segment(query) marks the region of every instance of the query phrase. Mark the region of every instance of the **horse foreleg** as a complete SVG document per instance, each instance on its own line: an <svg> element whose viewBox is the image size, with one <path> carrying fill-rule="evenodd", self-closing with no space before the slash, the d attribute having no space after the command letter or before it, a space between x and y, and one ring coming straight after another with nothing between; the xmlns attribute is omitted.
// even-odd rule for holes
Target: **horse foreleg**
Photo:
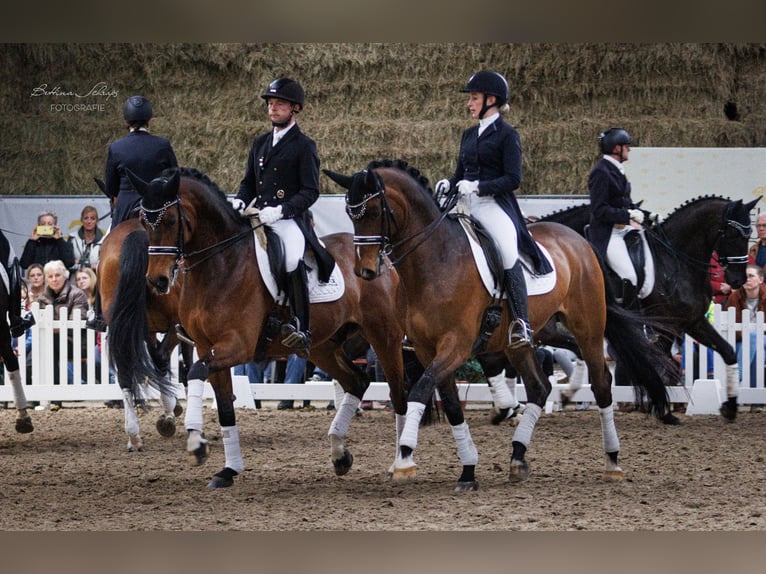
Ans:
<svg viewBox="0 0 766 574"><path fill-rule="evenodd" d="M515 380L506 378L504 369L500 374L488 378L489 389L492 397L493 405L493 413L489 422L493 425L499 425L502 421L515 419L521 410L521 405L518 401L515 394Z"/></svg>
<svg viewBox="0 0 766 574"><path fill-rule="evenodd" d="M478 452L470 434L470 431L462 410L453 376L448 381L440 387L440 392L443 408L450 425L456 444L458 455L462 465L462 471L455 489L456 492L466 492L478 490L478 483L475 477L475 468L478 461Z"/></svg>
<svg viewBox="0 0 766 574"><path fill-rule="evenodd" d="M10 379L13 390L14 402L17 413L15 424L15 431L22 434L33 432L34 428L30 415L27 412L28 403L24 392L20 374L20 371L17 369L13 371L7 371L8 378Z"/></svg>
<svg viewBox="0 0 766 574"><path fill-rule="evenodd" d="M386 478L392 478L395 471L397 458L400 451L399 449L400 445L400 439L405 425L406 419L406 415L401 415L397 413L395 416L396 440L395 447L395 452L394 461L391 465L386 473Z"/></svg>
<svg viewBox="0 0 766 574"><path fill-rule="evenodd" d="M233 478L244 471L244 464L241 452L234 408L234 397L231 384L230 371L226 369L212 374L211 381L215 394L224 449L225 459L224 467L220 472L216 473L208 484L210 489L229 487L233 485ZM190 371L190 378L194 370L194 366Z"/></svg>
<svg viewBox="0 0 766 574"><path fill-rule="evenodd" d="M394 464L392 476L392 480L402 480L413 478L417 473L417 466L414 460L413 452L417 445L420 422L423 416L426 405L422 402L408 401L406 415L399 442L399 446Z"/></svg>
<svg viewBox="0 0 766 574"><path fill-rule="evenodd" d="M614 415L613 406L610 405L604 408L599 408L599 412L602 432L602 441L606 459L606 466L604 474L606 478L620 481L624 479L624 472L618 463L618 455L620 448L620 444L614 421Z"/></svg>
<svg viewBox="0 0 766 574"><path fill-rule="evenodd" d="M131 390L123 387L122 391L124 398L124 429L128 437L127 450L130 452L143 451L143 442L140 436L140 431L133 394Z"/></svg>
<svg viewBox="0 0 766 574"><path fill-rule="evenodd" d="M331 424L328 432L331 448L331 458L334 469L337 476L345 475L351 468L353 461L353 455L345 448L344 440L348 433L351 421L355 415L361 402L360 398L350 393L345 392L342 399L339 404L336 397L336 414Z"/></svg>
<svg viewBox="0 0 766 574"><path fill-rule="evenodd" d="M203 431L203 414L202 399L204 387L204 381L200 379L192 379L190 378L187 385L187 405L184 422L187 433L187 452L191 466L198 466L204 464L207 460L209 453L209 445Z"/></svg>

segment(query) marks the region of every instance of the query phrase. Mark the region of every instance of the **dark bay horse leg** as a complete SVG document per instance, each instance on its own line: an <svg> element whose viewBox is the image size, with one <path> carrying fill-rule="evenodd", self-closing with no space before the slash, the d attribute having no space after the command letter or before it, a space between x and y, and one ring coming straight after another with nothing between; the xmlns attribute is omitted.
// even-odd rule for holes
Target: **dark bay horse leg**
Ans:
<svg viewBox="0 0 766 574"><path fill-rule="evenodd" d="M22 383L18 358L14 352L11 343L10 331L7 324L0 325L0 346L4 367L6 377L6 381L10 381L13 388L14 402L17 413L15 424L15 429L17 433L24 434L32 432L34 428L31 418L27 411L28 404Z"/></svg>
<svg viewBox="0 0 766 574"><path fill-rule="evenodd" d="M551 391L551 385L544 374L532 347L523 347L518 349L507 349L508 358L512 365L522 377L527 396L527 403L518 425L515 428L512 440L512 451L509 477L511 481L520 482L525 480L529 477L530 469L525 457L534 429L541 414L547 398Z"/></svg>
<svg viewBox="0 0 766 574"><path fill-rule="evenodd" d="M720 413L727 421L735 421L737 413L737 402L739 383L739 374L736 351L715 329L704 316L687 328L686 333L702 344L718 353L726 365L726 385L727 399L720 408Z"/></svg>
<svg viewBox="0 0 766 574"><path fill-rule="evenodd" d="M475 475L475 470L478 459L478 451L471 437L469 428L464 416L457 391L453 375L439 386L439 394L444 412L451 427L456 444L458 455L462 465L462 469L455 492L468 492L478 490L479 485Z"/></svg>

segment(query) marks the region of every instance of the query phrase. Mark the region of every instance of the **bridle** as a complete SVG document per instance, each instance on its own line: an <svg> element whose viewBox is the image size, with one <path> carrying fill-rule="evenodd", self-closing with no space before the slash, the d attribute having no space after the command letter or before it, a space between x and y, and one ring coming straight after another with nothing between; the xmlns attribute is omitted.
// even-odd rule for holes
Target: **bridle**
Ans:
<svg viewBox="0 0 766 574"><path fill-rule="evenodd" d="M381 210L381 230L379 235L354 235L353 242L355 246L379 245L378 258L378 275L381 267L394 268L405 258L431 237L438 227L448 215L448 210L443 211L440 217L410 236L392 243L390 233L392 225L398 227L395 216L387 200L386 189L381 177L376 172L369 172L373 174L375 185L374 190L363 194L360 201L351 205L349 201L349 194L346 194L346 212L353 222L359 220L365 215L368 202L376 198L380 198ZM418 241L397 258L391 258L393 251L420 236ZM359 174L368 174L368 169L363 171Z"/></svg>
<svg viewBox="0 0 766 574"><path fill-rule="evenodd" d="M169 208L176 206L178 218L178 232L175 246L150 245L147 252L151 256L174 256L175 260L171 272L171 281L175 281L178 271L186 273L213 256L222 252L243 238L252 234L253 230L263 224L248 228L234 235L207 247L187 253L183 230L183 223L189 221L183 211L180 196L176 195L175 199L165 202L162 207L155 209L146 208L142 200L140 207L140 217L143 222L154 231L158 227ZM201 256L195 263L188 264L188 259Z"/></svg>

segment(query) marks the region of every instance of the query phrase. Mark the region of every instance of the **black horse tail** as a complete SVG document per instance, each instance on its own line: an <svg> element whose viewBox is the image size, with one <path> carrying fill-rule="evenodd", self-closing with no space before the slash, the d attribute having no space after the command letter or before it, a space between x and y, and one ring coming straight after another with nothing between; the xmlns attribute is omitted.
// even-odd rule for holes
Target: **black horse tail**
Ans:
<svg viewBox="0 0 766 574"><path fill-rule="evenodd" d="M120 278L114 299L111 306L111 321L109 325L109 353L111 362L117 370L122 384L128 384L134 398L140 398L142 385L146 382L162 392L165 388L170 393L171 382L168 376L159 369L152 358L147 345L149 334L147 314L147 298L146 273L148 266L148 237L144 231L134 231L125 237L120 256Z"/></svg>
<svg viewBox="0 0 766 574"><path fill-rule="evenodd" d="M636 405L645 406L661 421L670 411L670 401L666 386L675 384L679 376L678 368L669 353L664 352L661 345L652 342L647 336L647 328L657 336L667 336L661 323L636 312L621 307L615 300L607 298L607 316L605 336L609 344L610 351L626 370L636 393Z"/></svg>

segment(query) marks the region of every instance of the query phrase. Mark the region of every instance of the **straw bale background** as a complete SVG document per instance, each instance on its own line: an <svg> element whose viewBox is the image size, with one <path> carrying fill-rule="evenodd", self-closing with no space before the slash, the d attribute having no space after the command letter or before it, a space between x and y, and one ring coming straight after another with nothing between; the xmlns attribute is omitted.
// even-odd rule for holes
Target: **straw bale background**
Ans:
<svg viewBox="0 0 766 574"><path fill-rule="evenodd" d="M347 173L363 168L369 161L391 156L406 159L433 181L452 174L461 132L471 124L460 89L476 70L488 68L503 72L511 86L511 111L507 118L521 133L524 156L523 194L585 194L587 175L597 156L597 133L610 126L624 126L642 146L766 147L766 45L702 44L27 44L0 44L0 194L99 194L91 178L103 175L107 144L125 134L120 111L125 98L138 92L151 99L156 109L151 131L171 138L180 163L206 171L226 192L237 191L253 136L269 128L260 95L271 79L284 75L300 80L306 91L306 108L298 118L303 130L316 140L323 167ZM52 112L50 103L74 103L74 96L30 97L32 90L43 84L83 94L100 81L118 92L117 98L83 98L84 103L106 103L100 112ZM337 193L341 190L322 175L322 192ZM736 104L737 117L727 118L725 104Z"/></svg>

